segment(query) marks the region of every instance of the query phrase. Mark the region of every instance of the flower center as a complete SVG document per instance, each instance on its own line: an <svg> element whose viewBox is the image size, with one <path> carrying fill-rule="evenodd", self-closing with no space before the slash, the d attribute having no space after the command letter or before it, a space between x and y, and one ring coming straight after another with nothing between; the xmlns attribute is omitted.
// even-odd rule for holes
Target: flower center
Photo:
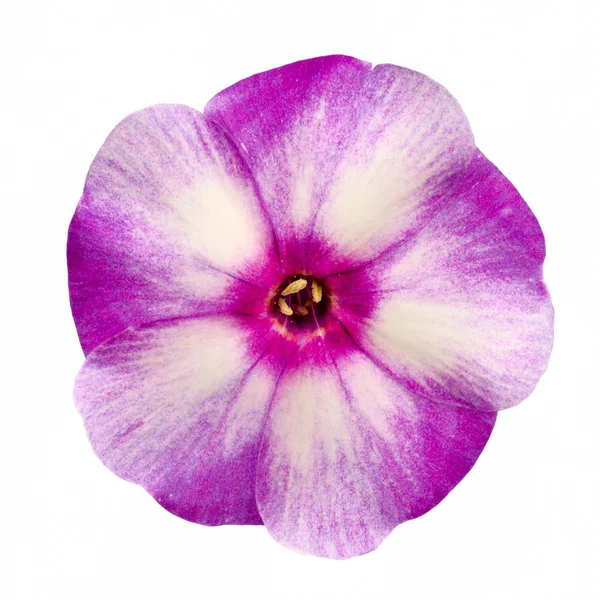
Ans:
<svg viewBox="0 0 600 600"><path fill-rule="evenodd" d="M273 312L284 326L307 328L319 328L328 308L329 301L324 290L323 282L311 276L297 275L287 279L282 283L272 301Z"/></svg>

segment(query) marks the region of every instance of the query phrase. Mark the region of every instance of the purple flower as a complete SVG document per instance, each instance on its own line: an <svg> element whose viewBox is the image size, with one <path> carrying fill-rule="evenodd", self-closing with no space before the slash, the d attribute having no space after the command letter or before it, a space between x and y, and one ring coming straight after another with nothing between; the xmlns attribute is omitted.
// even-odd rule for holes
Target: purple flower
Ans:
<svg viewBox="0 0 600 600"><path fill-rule="evenodd" d="M329 56L296 63L242 80L211 99L203 113L181 105L159 105L132 114L113 130L92 164L69 232L68 257L72 309L86 360L76 382L75 399L96 454L116 475L144 486L161 505L178 516L201 524L263 524L281 544L315 555L343 558L374 550L398 523L420 516L441 501L473 466L491 434L497 411L516 405L531 393L547 364L552 344L553 310L542 276L544 238L537 221L515 188L475 145L467 119L450 93L426 76L394 65L371 65L349 57Z"/></svg>

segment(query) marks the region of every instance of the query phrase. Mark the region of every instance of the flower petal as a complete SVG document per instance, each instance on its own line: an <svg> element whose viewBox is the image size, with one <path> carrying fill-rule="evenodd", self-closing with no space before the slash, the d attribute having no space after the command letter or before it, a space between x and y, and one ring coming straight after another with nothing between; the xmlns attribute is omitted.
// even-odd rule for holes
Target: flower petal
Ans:
<svg viewBox="0 0 600 600"><path fill-rule="evenodd" d="M255 184L241 156L218 126L209 122L198 111L179 105L158 105L130 115L113 130L97 155L88 174L83 194L70 227L68 245L69 280L72 308L84 353L125 328L154 320L227 310L234 305L241 312L251 312L265 295L259 286L273 284L266 281L269 271L278 265L274 252L272 232L255 193Z"/></svg>
<svg viewBox="0 0 600 600"><path fill-rule="evenodd" d="M368 552L376 548L397 524L421 515L441 501L472 467L486 443L494 424L496 414L471 411L432 403L406 390L354 347L346 337L329 355L325 345L312 344L306 347L289 363L278 384L267 420L257 469L257 504L264 523L273 537L284 545L306 553L335 558L344 558Z"/></svg>
<svg viewBox="0 0 600 600"><path fill-rule="evenodd" d="M372 69L369 64L344 56L328 56L299 62L250 77L221 92L208 103L205 113L225 127L245 152L275 226L285 268L301 268L306 265L320 274L349 268L374 257L392 245L401 243L421 227L449 197L476 150L467 120L454 98L441 86L424 75L394 65L380 65Z"/></svg>
<svg viewBox="0 0 600 600"><path fill-rule="evenodd" d="M482 154L478 155L453 202L448 204L410 241L360 270L333 278L332 286L339 297L340 317L358 344L411 390L436 401L483 410L499 410L517 404L531 393L547 366L553 340L553 308L542 278L542 265L545 254L544 238L536 219L514 187Z"/></svg>
<svg viewBox="0 0 600 600"><path fill-rule="evenodd" d="M88 356L76 382L75 399L94 449L105 465L120 477L142 485L168 510L185 519L209 525L228 523L259 524L261 520L256 508L254 484L258 448L265 415L283 360L267 351L274 338L267 330L262 330L258 320L250 317L207 317L195 319L174 320L127 330L94 349Z"/></svg>

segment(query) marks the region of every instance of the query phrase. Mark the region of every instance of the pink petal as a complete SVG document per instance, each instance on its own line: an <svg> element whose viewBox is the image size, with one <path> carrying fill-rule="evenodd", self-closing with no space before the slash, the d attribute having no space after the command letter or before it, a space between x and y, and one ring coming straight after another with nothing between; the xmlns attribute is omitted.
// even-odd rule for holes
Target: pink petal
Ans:
<svg viewBox="0 0 600 600"><path fill-rule="evenodd" d="M76 382L75 399L94 449L105 465L120 477L142 485L168 510L185 519L209 525L228 523L259 524L261 520L256 508L254 485L257 454L266 411L284 360L283 348L279 355L267 353L275 337L259 325L259 321L249 317L208 317L193 319L173 320L126 331L94 349L88 356Z"/></svg>
<svg viewBox="0 0 600 600"><path fill-rule="evenodd" d="M299 62L253 76L234 85L214 97L206 107L206 114L224 126L246 154L274 224L285 268L309 268L320 274L349 268L375 257L390 246L401 243L419 229L451 195L474 154L473 138L466 118L457 103L444 88L424 75L394 65L380 65L372 69L369 64L344 56L329 56Z"/></svg>
<svg viewBox="0 0 600 600"><path fill-rule="evenodd" d="M278 270L271 229L255 193L255 183L242 158L219 127L208 122L198 111L179 105L158 105L130 115L114 129L97 155L88 173L83 195L70 227L68 245L69 280L73 313L85 353L127 327L161 319L234 309L239 312L256 312L262 305L266 293L260 286L270 286L269 272Z"/></svg>
<svg viewBox="0 0 600 600"><path fill-rule="evenodd" d="M271 535L282 544L302 552L334 558L344 558L372 551L401 522L420 516L441 501L472 467L486 443L494 424L495 414L442 406L423 399L406 390L359 351L345 338L336 347L328 345L330 352L318 341L309 344L288 365L278 384L268 416L259 458L257 476L257 503L262 518Z"/></svg>
<svg viewBox="0 0 600 600"><path fill-rule="evenodd" d="M424 396L441 402L483 410L499 410L517 404L531 393L546 368L553 342L553 310L548 292L542 280L542 265L545 254L544 239L537 221L515 188L481 153L473 163L453 202L448 204L412 239L364 268L332 279L333 292L339 296L339 316L357 343L408 388Z"/></svg>

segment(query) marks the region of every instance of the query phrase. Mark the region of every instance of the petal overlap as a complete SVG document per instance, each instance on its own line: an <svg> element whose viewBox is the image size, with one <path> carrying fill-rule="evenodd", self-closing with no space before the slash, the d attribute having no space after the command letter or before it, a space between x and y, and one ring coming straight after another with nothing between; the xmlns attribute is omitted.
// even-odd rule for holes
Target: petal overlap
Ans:
<svg viewBox="0 0 600 600"><path fill-rule="evenodd" d="M298 551L333 558L346 558L373 550L401 522L421 515L441 501L472 467L486 443L495 422L495 414L436 405L406 390L357 349L348 338L340 337L336 345L316 343L306 347L292 359L281 377L267 418L257 471L257 504L265 525L277 541Z"/></svg>
<svg viewBox="0 0 600 600"><path fill-rule="evenodd" d="M97 155L87 176L83 195L70 227L68 244L69 280L72 308L83 348L86 353L111 336L128 327L162 319L233 310L255 312L264 299L261 286L272 285L268 273L278 269L271 228L257 198L254 180L243 159L222 130L194 109L178 105L158 105L130 115L114 129Z"/></svg>
<svg viewBox="0 0 600 600"><path fill-rule="evenodd" d="M335 278L334 288L344 301L340 317L357 342L410 389L433 400L480 410L500 410L518 403L530 394L546 368L553 342L553 308L542 278L545 243L538 222L517 191L495 166L479 153L453 200L442 207L434 219L405 244L393 250L379 260L360 269Z"/></svg>
<svg viewBox="0 0 600 600"><path fill-rule="evenodd" d="M88 356L76 381L75 400L83 419L94 450L107 467L121 477L141 485L152 494L161 505L179 516L195 522L212 525L229 523L260 524L261 520L256 508L254 486L256 461L266 411L284 360L284 347L274 354L269 352L274 336L260 329L255 319L248 317L206 317L175 320L129 329L94 349Z"/></svg>
<svg viewBox="0 0 600 600"><path fill-rule="evenodd" d="M347 269L369 260L412 235L448 200L475 153L473 138L467 119L455 99L441 86L422 74L392 65L375 66L344 56L330 56L296 63L250 77L221 92L207 104L206 114L225 128L245 152L275 227L284 264L297 268L309 268L320 274Z"/></svg>

